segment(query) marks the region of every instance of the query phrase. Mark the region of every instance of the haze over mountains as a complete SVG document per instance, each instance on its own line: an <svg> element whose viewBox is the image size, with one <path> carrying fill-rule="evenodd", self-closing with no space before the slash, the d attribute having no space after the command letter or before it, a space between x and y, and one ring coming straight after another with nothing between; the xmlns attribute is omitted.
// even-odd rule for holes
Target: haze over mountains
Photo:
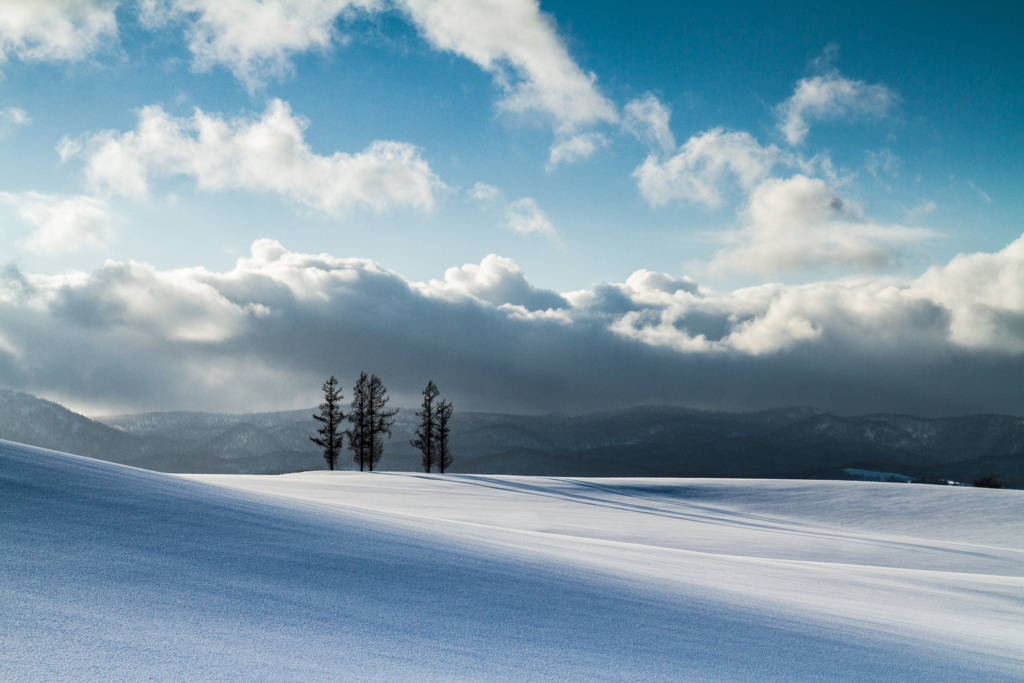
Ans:
<svg viewBox="0 0 1024 683"><path fill-rule="evenodd" d="M794 478L850 478L847 468L897 473L922 481L968 481L992 475L1008 486L1024 485L1024 418L988 415L933 419L883 414L858 417L842 417L802 408L743 413L708 412L669 406L651 406L582 416L553 415L531 416L456 411L453 423L454 472L566 476L669 476ZM188 412L152 413L92 420L53 403L24 393L0 391L0 438L160 471L202 473L275 473L321 469L325 465L318 449L308 439L314 428L311 410L232 415ZM419 471L419 453L409 444L417 421L412 410L401 410L386 445L382 470ZM346 451L341 467L353 467Z"/></svg>

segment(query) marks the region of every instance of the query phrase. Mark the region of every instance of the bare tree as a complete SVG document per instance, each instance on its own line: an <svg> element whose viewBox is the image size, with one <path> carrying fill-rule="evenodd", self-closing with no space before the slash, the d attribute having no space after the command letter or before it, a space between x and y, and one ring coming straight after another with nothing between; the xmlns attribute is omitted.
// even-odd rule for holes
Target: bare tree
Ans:
<svg viewBox="0 0 1024 683"><path fill-rule="evenodd" d="M323 385L325 400L319 407L319 413L312 416L323 425L316 430L320 437L310 436L311 441L322 447L324 457L330 470L334 469L338 457L342 448L343 440L343 433L338 430L345 416L341 408L342 393L336 378L332 375Z"/></svg>
<svg viewBox="0 0 1024 683"><path fill-rule="evenodd" d="M436 450L434 438L436 427L436 410L434 402L440 392L431 379L423 392L423 400L420 411L415 413L420 419L420 424L415 433L415 439L409 442L422 452L422 463L425 472L430 473L432 467L436 462Z"/></svg>
<svg viewBox="0 0 1024 683"><path fill-rule="evenodd" d="M453 404L443 398L436 406L435 414L436 418L435 427L435 433L433 438L436 456L436 464L440 473L444 474L453 461L449 443L450 428L449 422L453 412Z"/></svg>

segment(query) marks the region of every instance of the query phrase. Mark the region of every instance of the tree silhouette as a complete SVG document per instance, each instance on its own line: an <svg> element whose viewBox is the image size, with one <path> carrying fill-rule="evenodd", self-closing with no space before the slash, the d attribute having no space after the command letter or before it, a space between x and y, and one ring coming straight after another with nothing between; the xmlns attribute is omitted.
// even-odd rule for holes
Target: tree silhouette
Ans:
<svg viewBox="0 0 1024 683"><path fill-rule="evenodd" d="M316 430L320 437L310 436L311 441L322 447L324 457L330 470L333 470L343 445L343 433L339 432L340 424L346 418L341 408L342 393L336 378L332 375L322 386L326 400L319 407L320 412L312 417L323 425Z"/></svg>
<svg viewBox="0 0 1024 683"><path fill-rule="evenodd" d="M434 441L436 456L436 462L439 472L443 475L453 460L449 444L449 438L450 432L449 421L453 413L453 405L448 401L443 399L438 403L435 413L436 417Z"/></svg>
<svg viewBox="0 0 1024 683"><path fill-rule="evenodd" d="M398 409L386 409L388 399L386 389L377 375L367 376L366 372L362 372L354 388L354 393L348 418L352 426L344 432L348 438L354 461L358 463L362 472L366 469L372 472L382 457L383 451L383 435L391 436L391 427Z"/></svg>
<svg viewBox="0 0 1024 683"><path fill-rule="evenodd" d="M354 461L358 464L361 472L367 464L368 454L366 446L368 440L366 435L367 391L369 380L366 373L362 372L355 386L348 419L352 426L345 432Z"/></svg>
<svg viewBox="0 0 1024 683"><path fill-rule="evenodd" d="M372 473L383 455L383 435L392 436L391 428L399 409L386 409L386 405L389 400L386 389L378 376L371 375L367 388L367 417L369 444L369 468Z"/></svg>
<svg viewBox="0 0 1024 683"><path fill-rule="evenodd" d="M423 392L423 400L420 411L415 413L420 419L420 424L415 433L415 439L409 442L422 452L422 463L425 472L430 473L432 466L436 464L436 451L434 438L436 429L436 408L433 404L439 393L438 389L431 379Z"/></svg>

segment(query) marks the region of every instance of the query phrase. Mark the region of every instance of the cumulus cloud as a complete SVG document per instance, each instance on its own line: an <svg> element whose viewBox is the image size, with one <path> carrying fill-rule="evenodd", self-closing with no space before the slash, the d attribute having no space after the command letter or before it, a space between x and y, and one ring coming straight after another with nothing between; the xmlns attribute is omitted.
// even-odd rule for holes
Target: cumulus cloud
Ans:
<svg viewBox="0 0 1024 683"><path fill-rule="evenodd" d="M775 109L779 119L779 129L791 145L798 145L804 141L809 132L811 122L819 120L832 120L854 116L878 118L887 115L899 100L898 95L882 84L871 84L846 78L834 69L827 73L798 81L793 95Z"/></svg>
<svg viewBox="0 0 1024 683"><path fill-rule="evenodd" d="M934 236L929 230L895 225L882 225L866 220L859 205L844 198L822 180L797 174L787 179L772 178L764 181L753 190L744 214L745 226L727 237L732 244L717 254L711 269L766 273L824 267L855 268L878 270L895 265L909 246Z"/></svg>
<svg viewBox="0 0 1024 683"><path fill-rule="evenodd" d="M621 283L607 283L565 296L533 288L514 262L497 256L447 271L441 280L415 284L366 260L291 252L275 241L261 240L226 273L197 268L163 271L144 264L111 262L91 273L43 276L6 269L0 277L0 372L7 387L121 409L182 409L252 410L313 405L323 376L355 377L361 369L380 373L394 393L414 401L425 380L432 377L464 409L578 411L661 401L733 409L803 404L844 412L898 411L910 413L1024 412L1024 236L998 253L963 255L911 282L828 281L795 286L772 284L720 293L703 289L691 280L640 270Z"/></svg>
<svg viewBox="0 0 1024 683"><path fill-rule="evenodd" d="M82 59L98 49L103 44L117 39L116 9L120 0L6 0L0 7L0 63L14 56L22 60L53 61L73 61Z"/></svg>
<svg viewBox="0 0 1024 683"><path fill-rule="evenodd" d="M574 147L565 145L583 128L618 120L616 106L598 91L594 74L584 72L572 59L557 32L554 19L540 11L537 0L495 0L484 3L471 0L278 0L262 2L257 0L146 0L143 5L143 17L150 25L163 25L173 20L184 22L195 66L204 70L218 64L227 68L251 89L259 88L267 79L290 73L292 56L313 50L327 50L336 39L338 19L356 12L376 12L396 8L409 18L432 47L464 57L491 74L504 95L498 106L509 113L539 115L549 120L562 137L552 149L552 164L585 157L583 141L577 140Z"/></svg>
<svg viewBox="0 0 1024 683"><path fill-rule="evenodd" d="M536 201L528 197L524 197L510 202L506 200L504 192L499 188L478 181L474 186L467 191L468 196L486 208L500 208L504 214L503 227L519 234L525 235L538 234L553 238L557 236L557 229L540 208Z"/></svg>
<svg viewBox="0 0 1024 683"><path fill-rule="evenodd" d="M230 0L146 0L142 5L142 17L149 26L160 26L172 21L185 22L187 39L195 68L203 72L215 66L225 66L252 91L264 84L266 80L287 75L292 71L291 58L297 54L316 50L325 51L331 47L336 37L336 21L339 15L351 10L377 10L384 4L376 0Z"/></svg>
<svg viewBox="0 0 1024 683"><path fill-rule="evenodd" d="M337 152L327 157L314 153L303 137L308 122L292 114L289 104L274 98L261 117L228 119L196 110L191 119L171 116L159 106L148 106L140 112L137 129L122 133L111 131L94 134L82 142L65 140L59 148L62 158L84 155L86 180L92 188L125 195L142 196L148 192L151 178L181 176L193 179L201 190L237 190L273 193L329 214L342 214L355 209L385 210L398 207L429 210L434 207L437 194L446 188L414 146L402 142L376 141L358 154Z"/></svg>
<svg viewBox="0 0 1024 683"><path fill-rule="evenodd" d="M779 150L773 146L764 147L748 133L715 128L690 138L676 153L665 161L653 154L632 174L637 180L641 194L653 206L663 206L673 201L694 202L714 207L722 205L722 186L731 179L738 183L741 188L749 190L768 175L780 156Z"/></svg>
<svg viewBox="0 0 1024 683"><path fill-rule="evenodd" d="M997 348L1010 353L1024 354L1024 235L999 252L959 255L946 265L933 267L914 283L910 291L918 297L936 302L950 312L950 340L959 345L974 348Z"/></svg>
<svg viewBox="0 0 1024 683"><path fill-rule="evenodd" d="M508 305L522 307L531 312L569 307L567 300L556 292L535 288L526 278L516 263L510 259L491 254L482 260L480 264L466 264L460 267L449 268L441 281L431 280L424 285L416 285L418 290L429 296L451 299L471 298L498 306Z"/></svg>
<svg viewBox="0 0 1024 683"><path fill-rule="evenodd" d="M509 203L506 208L506 227L516 233L525 235L538 234L550 237L555 236L557 231L554 226L532 198L524 197Z"/></svg>
<svg viewBox="0 0 1024 683"><path fill-rule="evenodd" d="M113 238L112 217L106 204L103 200L87 196L58 196L32 192L21 194L0 192L0 203L12 208L23 222L32 227L32 233L23 241L24 248L33 252L49 254L76 251L86 247L102 246Z"/></svg>
<svg viewBox="0 0 1024 683"><path fill-rule="evenodd" d="M826 151L810 158L769 145L763 145L747 132L716 128L694 136L676 150L669 124L670 111L651 94L626 104L622 126L650 147L651 153L633 174L641 194L653 208L677 202L722 206L731 187L735 198L742 197L736 227L720 236L726 245L709 264L710 272L735 271L766 274L822 268L879 270L897 265L912 246L935 235L924 229L876 223L866 218L861 206L841 196L832 186L844 183ZM799 81L794 96L777 108L790 143L801 143L808 130L808 121L854 114L885 115L898 98L888 89L845 79L833 70L824 75ZM897 176L900 160L888 150L866 153L866 169L874 176ZM779 166L802 171L785 179L774 174ZM798 326L801 334L811 334L811 328Z"/></svg>

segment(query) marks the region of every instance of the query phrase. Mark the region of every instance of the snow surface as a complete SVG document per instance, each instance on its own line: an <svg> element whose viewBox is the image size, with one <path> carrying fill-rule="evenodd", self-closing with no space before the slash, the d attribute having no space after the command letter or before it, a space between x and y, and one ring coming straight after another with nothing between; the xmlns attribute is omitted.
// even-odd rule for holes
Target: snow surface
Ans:
<svg viewBox="0 0 1024 683"><path fill-rule="evenodd" d="M0 441L0 678L7 680L811 680L990 681L1024 680L1024 492L863 482L740 480L590 479L389 473L315 472L286 475L166 475Z"/></svg>

